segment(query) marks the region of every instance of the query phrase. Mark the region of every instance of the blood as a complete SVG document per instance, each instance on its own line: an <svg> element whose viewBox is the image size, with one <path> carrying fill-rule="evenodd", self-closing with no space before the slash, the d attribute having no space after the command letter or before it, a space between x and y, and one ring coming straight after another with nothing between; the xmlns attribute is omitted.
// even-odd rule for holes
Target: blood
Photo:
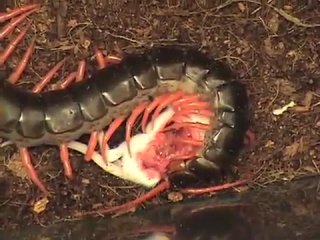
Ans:
<svg viewBox="0 0 320 240"><path fill-rule="evenodd" d="M184 156L195 156L201 147L191 144L187 144L179 140L183 139L187 139L199 141L203 141L205 131L200 129L183 127L179 129L174 129L169 131L157 133L155 137L148 145L145 151L137 153L137 159L139 159L141 168L144 169L151 179L156 172L164 177L168 169L167 168L170 162L175 161L179 161L184 160Z"/></svg>

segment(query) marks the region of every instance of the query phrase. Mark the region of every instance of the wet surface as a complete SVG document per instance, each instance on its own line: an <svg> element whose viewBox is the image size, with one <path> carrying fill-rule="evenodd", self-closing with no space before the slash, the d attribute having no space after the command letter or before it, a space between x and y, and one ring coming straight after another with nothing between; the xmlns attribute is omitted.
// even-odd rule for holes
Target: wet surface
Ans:
<svg viewBox="0 0 320 240"><path fill-rule="evenodd" d="M315 177L282 184L273 184L264 189L257 190L241 194L231 193L225 193L206 200L196 200L156 207L137 212L131 215L122 216L113 219L107 218L101 218L63 222L48 226L37 226L26 227L0 234L3 239L19 239L23 240L40 239L118 239L128 240L139 239L159 239L154 236L162 236L162 239L178 240L199 239L220 239L263 240L274 239L293 240L297 239L305 240L318 239L320 235L320 199L319 190L320 178Z"/></svg>
<svg viewBox="0 0 320 240"><path fill-rule="evenodd" d="M255 1L215 1L214 5L206 1L118 1L96 0L71 0L67 1L40 1L44 7L29 18L32 23L30 34L4 67L6 72L12 71L23 54L33 37L36 37L36 51L19 87L31 87L56 63L67 55L67 61L61 72L56 77L57 81L76 69L78 61L84 58L92 60L94 45L109 52L132 51L137 48L149 47L155 44L170 44L193 45L209 52L230 65L241 81L247 84L253 115L253 129L256 134L256 141L253 147L245 151L237 168L240 177L255 176L252 187L263 187L276 181L291 180L299 177L319 174L320 154L319 134L320 130L320 93L319 50L320 28L316 24L320 23L320 10L318 1L290 1L290 4L280 1L261 4ZM134 199L147 190L118 179L103 172L95 165L85 163L81 155L72 152L71 158L76 177L72 182L65 179L57 148L41 146L31 150L36 169L53 194L41 213L33 212L35 204L42 199L41 193L30 183L21 167L21 163L14 147L7 147L0 150L0 227L8 229L16 228L20 225L33 224L48 225L52 223L66 220L74 211L79 211L117 205ZM144 206L155 206L167 202L168 191ZM35 2L36 1L1 1L0 6L2 10L15 4ZM281 108L292 101L297 105L277 116L272 111ZM0 44L1 49L8 43L8 39ZM290 201L291 195L285 200ZM268 224L274 224L272 219Z"/></svg>

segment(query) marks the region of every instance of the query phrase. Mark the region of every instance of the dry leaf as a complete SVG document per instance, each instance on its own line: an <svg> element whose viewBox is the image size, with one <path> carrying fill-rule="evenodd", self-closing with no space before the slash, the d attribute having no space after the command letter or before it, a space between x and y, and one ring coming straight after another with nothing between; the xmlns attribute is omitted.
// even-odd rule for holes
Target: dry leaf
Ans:
<svg viewBox="0 0 320 240"><path fill-rule="evenodd" d="M267 25L270 31L274 34L276 34L278 32L279 26L279 15L277 14L273 14L273 15L269 21L268 21Z"/></svg>
<svg viewBox="0 0 320 240"><path fill-rule="evenodd" d="M43 198L36 202L33 207L33 211L38 214L44 211L45 210L46 210L47 205L49 202L48 198L46 197L44 198Z"/></svg>
<svg viewBox="0 0 320 240"><path fill-rule="evenodd" d="M305 112L309 111L311 106L313 97L313 93L312 91L308 91L305 96L304 100L303 101L303 105L301 106L297 106L293 109L297 112Z"/></svg>
<svg viewBox="0 0 320 240"><path fill-rule="evenodd" d="M78 25L78 23L76 19L72 19L68 21L67 26L68 27L73 28Z"/></svg>
<svg viewBox="0 0 320 240"><path fill-rule="evenodd" d="M240 2L238 3L238 7L241 12L245 12L246 8L244 4Z"/></svg>
<svg viewBox="0 0 320 240"><path fill-rule="evenodd" d="M284 151L284 155L288 157L292 157L300 153L303 153L305 150L305 144L302 136L299 141L295 142L292 144L286 147Z"/></svg>
<svg viewBox="0 0 320 240"><path fill-rule="evenodd" d="M295 85L290 81L285 79L279 79L280 86L279 87L279 92L287 96L292 96L296 91Z"/></svg>
<svg viewBox="0 0 320 240"><path fill-rule="evenodd" d="M293 23L294 24L298 26L307 28L320 27L320 24L311 24L303 23L300 19L293 16L285 12L284 10L276 8L272 6L269 7L271 7L279 14L288 21Z"/></svg>

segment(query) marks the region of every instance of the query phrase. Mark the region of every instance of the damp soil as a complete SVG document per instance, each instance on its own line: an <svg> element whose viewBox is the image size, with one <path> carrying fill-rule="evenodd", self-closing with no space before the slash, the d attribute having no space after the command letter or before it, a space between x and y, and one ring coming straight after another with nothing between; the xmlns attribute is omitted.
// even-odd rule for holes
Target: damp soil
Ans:
<svg viewBox="0 0 320 240"><path fill-rule="evenodd" d="M104 49L106 53L118 54L122 51L131 52L138 48L147 48L157 44L175 44L195 46L210 53L230 66L239 79L247 85L252 113L252 128L256 138L254 144L241 155L237 170L240 178L254 176L250 187L257 188L279 181L290 181L298 178L319 174L320 160L320 72L319 67L320 55L320 9L318 1L260 1L212 1L171 0L163 1L123 0L119 1L105 0L61 0L59 1L38 1L43 5L39 11L28 18L31 23L31 29L26 39L2 69L8 73L14 68L34 37L36 42L36 50L18 86L30 88L57 62L66 57L66 63L55 78L56 83L77 67L77 62L82 59L93 60L95 46ZM38 224L44 226L67 219L76 212L114 206L132 200L146 192L145 189L124 181L105 173L93 163L86 163L81 155L74 152L70 153L75 175L73 180L67 180L64 175L57 148L44 146L30 149L32 160L39 175L48 187L52 195L42 207L38 206L43 198L42 193L32 185L24 172L15 147L10 146L0 149L0 226L4 229L14 229L21 225ZM5 0L0 3L0 11L34 1ZM159 205L168 202L169 191L146 203L142 207ZM274 110L282 109L291 102L296 105L275 115ZM0 47L4 48L12 36L0 43Z"/></svg>

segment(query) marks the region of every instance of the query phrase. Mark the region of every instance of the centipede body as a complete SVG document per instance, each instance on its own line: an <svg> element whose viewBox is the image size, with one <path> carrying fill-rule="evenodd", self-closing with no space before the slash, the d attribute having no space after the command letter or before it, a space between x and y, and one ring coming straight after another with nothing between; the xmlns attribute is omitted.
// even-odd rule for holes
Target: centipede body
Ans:
<svg viewBox="0 0 320 240"><path fill-rule="evenodd" d="M202 157L189 162L189 168L196 172L203 172L203 169L214 169L234 162L242 148L245 134L249 127L248 112L248 102L245 85L236 80L230 70L223 64L193 48L167 47L156 47L143 53L126 55L120 63L97 71L84 81L76 83L65 89L40 93L33 93L20 90L12 85L3 77L0 82L0 137L11 140L21 147L31 147L44 144L57 145L77 139L83 135L106 128L115 117L129 115L133 108L152 97L169 92L180 90L192 93L200 93L210 102L215 113L211 123L212 129L207 133L205 145L202 151Z"/></svg>

